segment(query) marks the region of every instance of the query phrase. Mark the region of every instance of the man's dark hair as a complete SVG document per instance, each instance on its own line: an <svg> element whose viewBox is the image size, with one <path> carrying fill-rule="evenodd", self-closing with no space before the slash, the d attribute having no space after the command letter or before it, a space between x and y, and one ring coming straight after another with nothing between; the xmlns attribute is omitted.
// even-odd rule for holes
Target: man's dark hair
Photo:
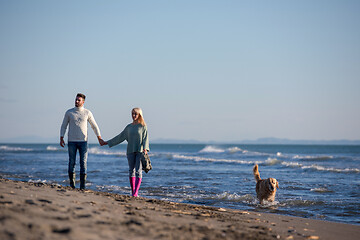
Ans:
<svg viewBox="0 0 360 240"><path fill-rule="evenodd" d="M84 94L80 93L78 93L76 97L80 97L84 99L84 102L86 97Z"/></svg>

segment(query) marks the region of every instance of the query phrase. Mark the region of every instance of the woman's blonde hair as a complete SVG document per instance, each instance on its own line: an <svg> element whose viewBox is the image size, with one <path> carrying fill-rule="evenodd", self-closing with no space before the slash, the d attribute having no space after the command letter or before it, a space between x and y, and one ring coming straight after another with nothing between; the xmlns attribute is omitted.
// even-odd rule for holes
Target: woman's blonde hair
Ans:
<svg viewBox="0 0 360 240"><path fill-rule="evenodd" d="M134 108L133 107L132 112L134 111L139 114L139 116L138 121L141 125L146 126L146 123L144 119L142 109L140 108Z"/></svg>

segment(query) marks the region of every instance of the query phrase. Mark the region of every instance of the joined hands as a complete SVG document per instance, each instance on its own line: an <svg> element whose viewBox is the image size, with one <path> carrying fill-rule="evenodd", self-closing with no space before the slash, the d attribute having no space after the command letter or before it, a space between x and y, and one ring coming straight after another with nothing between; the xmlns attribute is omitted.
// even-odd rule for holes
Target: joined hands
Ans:
<svg viewBox="0 0 360 240"><path fill-rule="evenodd" d="M108 145L109 144L100 137L98 137L98 139L100 146Z"/></svg>

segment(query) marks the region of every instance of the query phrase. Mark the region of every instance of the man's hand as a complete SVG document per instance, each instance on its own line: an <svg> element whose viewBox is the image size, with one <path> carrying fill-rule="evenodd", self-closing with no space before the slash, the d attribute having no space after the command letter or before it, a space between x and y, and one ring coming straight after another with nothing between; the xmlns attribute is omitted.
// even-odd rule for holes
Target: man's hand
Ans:
<svg viewBox="0 0 360 240"><path fill-rule="evenodd" d="M104 141L101 137L102 136L98 136L98 140L100 145L102 146L107 145L107 142Z"/></svg>
<svg viewBox="0 0 360 240"><path fill-rule="evenodd" d="M65 144L64 139L63 137L60 137L60 146L64 148Z"/></svg>

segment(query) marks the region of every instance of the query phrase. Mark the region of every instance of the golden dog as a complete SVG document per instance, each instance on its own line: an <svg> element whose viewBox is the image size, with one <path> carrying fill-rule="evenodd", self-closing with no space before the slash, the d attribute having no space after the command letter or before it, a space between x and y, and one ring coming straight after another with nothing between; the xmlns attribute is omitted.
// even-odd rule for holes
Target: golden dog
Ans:
<svg viewBox="0 0 360 240"><path fill-rule="evenodd" d="M253 173L256 181L257 182L256 187L257 198L259 199L261 205L264 199L265 200L272 202L275 200L276 190L276 188L280 188L279 187L278 181L274 178L262 179L260 178L260 174L258 170L258 165L256 164L253 169Z"/></svg>

